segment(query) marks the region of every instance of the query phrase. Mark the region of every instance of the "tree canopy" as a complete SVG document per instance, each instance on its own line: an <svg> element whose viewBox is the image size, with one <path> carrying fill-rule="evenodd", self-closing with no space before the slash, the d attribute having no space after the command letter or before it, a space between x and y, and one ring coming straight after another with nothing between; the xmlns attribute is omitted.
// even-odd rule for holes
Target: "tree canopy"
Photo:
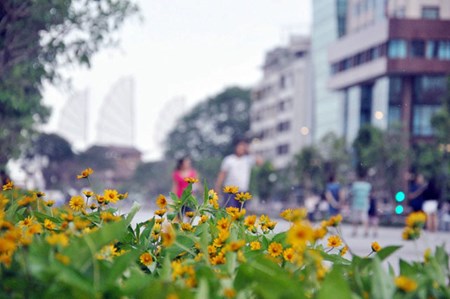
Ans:
<svg viewBox="0 0 450 299"><path fill-rule="evenodd" d="M58 83L61 78L61 66L74 65L81 65L90 66L92 57L100 48L116 44L116 38L114 34L120 27L126 18L137 12L138 8L131 0L39 0L1 0L0 5L0 125L2 129L0 133L0 167L4 167L9 158L16 157L20 152L20 147L25 141L30 139L35 124L45 122L49 115L49 108L43 105L41 92L43 82Z"/></svg>
<svg viewBox="0 0 450 299"><path fill-rule="evenodd" d="M170 132L166 141L166 156L170 158L179 158L186 155L190 156L195 160L214 157L222 157L232 152L232 141L235 136L243 136L249 129L249 120L250 94L249 90L237 87L232 87L226 89L222 92L198 104L187 114L178 121L174 129Z"/></svg>

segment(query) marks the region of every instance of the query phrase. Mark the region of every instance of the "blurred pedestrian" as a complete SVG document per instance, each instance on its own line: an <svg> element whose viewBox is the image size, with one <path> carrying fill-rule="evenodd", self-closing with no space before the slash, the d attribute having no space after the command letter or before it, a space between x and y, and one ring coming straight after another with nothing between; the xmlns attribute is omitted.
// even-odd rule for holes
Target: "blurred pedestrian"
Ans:
<svg viewBox="0 0 450 299"><path fill-rule="evenodd" d="M378 233L379 218L378 211L378 206L377 199L374 195L374 191L370 193L368 216L368 227L367 234L371 228L373 232L373 237L377 237Z"/></svg>
<svg viewBox="0 0 450 299"><path fill-rule="evenodd" d="M243 138L238 138L233 142L234 152L223 159L215 186L215 190L220 193L222 186L234 186L238 187L239 192L249 192L250 177L252 168L255 164L262 165L263 161L260 157L255 157L249 154L249 144L247 139ZM240 203L233 199L228 201L227 206L241 207Z"/></svg>
<svg viewBox="0 0 450 299"><path fill-rule="evenodd" d="M359 223L363 224L365 231L365 236L369 235L368 234L368 222L369 200L370 192L372 188L371 184L366 181L366 171L361 168L358 172L358 177L356 181L352 183L351 190L352 201L351 205L353 228L352 236L356 236Z"/></svg>
<svg viewBox="0 0 450 299"><path fill-rule="evenodd" d="M340 211L342 200L342 191L341 186L337 180L336 179L335 175L330 175L328 182L326 186L325 196L328 203L329 212L329 216L334 216L340 213Z"/></svg>
<svg viewBox="0 0 450 299"><path fill-rule="evenodd" d="M414 174L416 175L412 175L411 181L409 185L409 190L408 195L409 205L412 209L414 213L415 212L422 211L422 207L424 202L423 192L424 192L427 186L423 175L421 174Z"/></svg>
<svg viewBox="0 0 450 299"><path fill-rule="evenodd" d="M423 204L423 211L427 214L426 224L426 228L431 232L436 232L438 227L438 208L440 196L440 190L438 186L437 181L435 177L432 177L428 183L425 190L423 192L424 203Z"/></svg>
<svg viewBox="0 0 450 299"><path fill-rule="evenodd" d="M193 178L197 179L198 177L196 170L192 167L192 163L191 159L187 156L185 156L177 161L176 166L172 175L172 182L173 180L172 188L172 192L176 194L179 197L183 196L182 195L189 183L184 179L189 178Z"/></svg>

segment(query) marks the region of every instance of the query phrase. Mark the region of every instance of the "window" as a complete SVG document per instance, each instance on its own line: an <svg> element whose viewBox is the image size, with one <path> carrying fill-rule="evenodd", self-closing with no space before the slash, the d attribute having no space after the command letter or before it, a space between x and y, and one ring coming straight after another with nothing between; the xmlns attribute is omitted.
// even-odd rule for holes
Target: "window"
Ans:
<svg viewBox="0 0 450 299"><path fill-rule="evenodd" d="M286 79L284 75L283 75L280 77L279 84L280 89L284 89L286 86Z"/></svg>
<svg viewBox="0 0 450 299"><path fill-rule="evenodd" d="M402 78L400 77L390 77L389 80L389 103L392 104L400 104L402 101L402 91L403 85Z"/></svg>
<svg viewBox="0 0 450 299"><path fill-rule="evenodd" d="M413 95L414 99L414 103L434 103L436 104L441 102L442 98L446 92L446 76L418 76L414 78L413 87L414 85L414 91Z"/></svg>
<svg viewBox="0 0 450 299"><path fill-rule="evenodd" d="M369 84L365 85L361 85L361 96L360 117L360 126L371 123L372 100L372 95L373 85Z"/></svg>
<svg viewBox="0 0 450 299"><path fill-rule="evenodd" d="M413 57L424 57L425 55L425 42L422 40L412 40L410 46L410 56Z"/></svg>
<svg viewBox="0 0 450 299"><path fill-rule="evenodd" d="M441 107L438 105L415 105L413 111L413 135L418 136L429 136L433 135L433 129L431 125L431 120L433 116L437 111Z"/></svg>
<svg viewBox="0 0 450 299"><path fill-rule="evenodd" d="M431 59L438 58L438 48L439 50L438 43L439 45L438 41L437 41L429 40L431 41L427 41L426 50L426 58Z"/></svg>
<svg viewBox="0 0 450 299"><path fill-rule="evenodd" d="M407 51L406 50L406 44L405 40L394 39L389 42L388 52L388 56L391 58L406 58Z"/></svg>
<svg viewBox="0 0 450 299"><path fill-rule="evenodd" d="M439 41L438 46L438 58L444 60L450 60L450 41Z"/></svg>
<svg viewBox="0 0 450 299"><path fill-rule="evenodd" d="M289 153L289 145L287 144L281 144L283 145L278 145L277 148L277 154L280 155L285 155Z"/></svg>
<svg viewBox="0 0 450 299"><path fill-rule="evenodd" d="M425 19L439 19L439 7L425 6L426 7L422 7L422 18Z"/></svg>
<svg viewBox="0 0 450 299"><path fill-rule="evenodd" d="M290 122L288 121L284 121L286 122L282 122L278 123L277 127L277 131L279 132L288 131L290 128Z"/></svg>
<svg viewBox="0 0 450 299"><path fill-rule="evenodd" d="M396 125L399 124L401 124L401 105L399 104L397 105L389 105L388 116L388 127L391 128Z"/></svg>

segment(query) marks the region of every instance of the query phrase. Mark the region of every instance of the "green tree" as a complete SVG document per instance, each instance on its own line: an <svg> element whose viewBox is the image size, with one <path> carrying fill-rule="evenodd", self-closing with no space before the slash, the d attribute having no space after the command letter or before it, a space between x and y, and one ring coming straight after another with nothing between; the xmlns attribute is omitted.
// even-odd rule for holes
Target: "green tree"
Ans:
<svg viewBox="0 0 450 299"><path fill-rule="evenodd" d="M232 142L234 136L243 136L249 129L249 118L250 96L249 90L237 87L232 87L226 89L220 93L198 104L187 114L178 121L174 129L170 132L166 141L166 157L171 158L179 158L186 155L192 156L193 160L198 161L205 158L217 157L221 158L233 151Z"/></svg>
<svg viewBox="0 0 450 299"><path fill-rule="evenodd" d="M296 162L296 169L295 171L301 186L308 192L323 190L324 186L324 159L319 149L315 146L307 146L302 149L299 154L297 154L295 158Z"/></svg>
<svg viewBox="0 0 450 299"><path fill-rule="evenodd" d="M56 84L62 79L61 72L61 66L74 65L81 65L90 66L92 57L101 47L114 45L117 38L113 33L117 31L127 17L137 12L137 6L130 0L39 0L1 0L0 5L0 125L2 129L0 133L0 167L4 167L9 158L16 157L20 154L21 145L30 138L34 131L35 124L45 122L49 115L49 109L43 105L41 93L43 81Z"/></svg>

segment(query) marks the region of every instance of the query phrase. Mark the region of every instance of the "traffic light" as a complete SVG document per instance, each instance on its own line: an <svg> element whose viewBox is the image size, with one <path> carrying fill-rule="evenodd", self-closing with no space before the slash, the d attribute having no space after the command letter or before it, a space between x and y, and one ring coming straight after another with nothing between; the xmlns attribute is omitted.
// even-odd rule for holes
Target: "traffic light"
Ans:
<svg viewBox="0 0 450 299"><path fill-rule="evenodd" d="M403 206L401 205L397 205L395 209L395 213L398 215L402 214L404 210Z"/></svg>
<svg viewBox="0 0 450 299"><path fill-rule="evenodd" d="M402 214L404 212L404 208L402 204L401 203L405 200L406 196L404 192L402 191L398 191L395 195L395 199L397 203L397 204L395 208L395 213L398 215Z"/></svg>
<svg viewBox="0 0 450 299"><path fill-rule="evenodd" d="M395 200L398 202L403 202L406 197L405 193L402 191L398 191L395 195Z"/></svg>

